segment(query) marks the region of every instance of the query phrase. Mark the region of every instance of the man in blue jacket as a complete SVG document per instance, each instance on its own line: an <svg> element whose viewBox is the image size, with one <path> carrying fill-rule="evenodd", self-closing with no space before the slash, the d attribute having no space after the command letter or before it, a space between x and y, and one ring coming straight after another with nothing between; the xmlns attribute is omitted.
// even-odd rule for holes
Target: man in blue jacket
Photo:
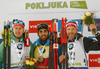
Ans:
<svg viewBox="0 0 100 69"><path fill-rule="evenodd" d="M38 34L39 38L33 43L34 51L34 56L37 60L37 68L35 69L48 69L49 57L49 44L50 46L49 32L48 25L45 23L41 23L37 26Z"/></svg>

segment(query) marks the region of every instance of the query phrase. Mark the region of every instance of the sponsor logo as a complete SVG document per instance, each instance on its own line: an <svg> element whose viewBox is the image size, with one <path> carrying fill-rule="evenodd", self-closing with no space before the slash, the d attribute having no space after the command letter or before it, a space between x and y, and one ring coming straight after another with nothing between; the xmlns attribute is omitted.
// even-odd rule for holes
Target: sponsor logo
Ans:
<svg viewBox="0 0 100 69"><path fill-rule="evenodd" d="M37 28L37 25L30 25L30 28Z"/></svg>
<svg viewBox="0 0 100 69"><path fill-rule="evenodd" d="M54 49L58 49L58 44L56 43L54 43L53 46Z"/></svg>
<svg viewBox="0 0 100 69"><path fill-rule="evenodd" d="M42 2L34 3L26 3L26 9L30 8L33 9L42 9L55 8L67 8L68 7L66 1L62 2L50 2L46 3Z"/></svg>
<svg viewBox="0 0 100 69"><path fill-rule="evenodd" d="M23 45L22 44L18 44L17 47L19 50L22 50Z"/></svg>
<svg viewBox="0 0 100 69"><path fill-rule="evenodd" d="M26 9L47 9L54 8L52 9L57 8L68 8L67 2L65 1L62 1L58 2L46 2L48 3L44 2L38 2L34 3L36 2L30 3L26 3L25 6ZM87 6L86 1L70 1L70 8L74 8L83 9L87 9Z"/></svg>
<svg viewBox="0 0 100 69"><path fill-rule="evenodd" d="M30 28L37 28L37 25L30 25ZM48 27L51 27L51 25L48 25Z"/></svg>
<svg viewBox="0 0 100 69"><path fill-rule="evenodd" d="M70 1L70 8L78 8L83 9L87 9L87 6L86 1Z"/></svg>
<svg viewBox="0 0 100 69"><path fill-rule="evenodd" d="M100 67L100 54L89 54L89 67Z"/></svg>
<svg viewBox="0 0 100 69"><path fill-rule="evenodd" d="M90 62L93 62L100 63L100 58L95 58L97 59L90 59Z"/></svg>
<svg viewBox="0 0 100 69"><path fill-rule="evenodd" d="M69 44L69 50L72 50L74 46L73 44Z"/></svg>
<svg viewBox="0 0 100 69"><path fill-rule="evenodd" d="M69 66L73 65L72 66L74 65L81 66L83 65L80 63L73 63L69 62Z"/></svg>
<svg viewBox="0 0 100 69"><path fill-rule="evenodd" d="M43 20L39 21L29 21L29 33L37 33L37 25L41 23L46 23L48 25L49 29L50 29L52 21L53 20Z"/></svg>

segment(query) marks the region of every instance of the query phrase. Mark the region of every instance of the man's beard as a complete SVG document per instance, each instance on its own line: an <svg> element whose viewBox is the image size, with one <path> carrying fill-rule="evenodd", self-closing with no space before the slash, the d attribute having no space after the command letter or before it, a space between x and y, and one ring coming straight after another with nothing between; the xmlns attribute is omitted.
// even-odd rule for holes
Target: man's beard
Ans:
<svg viewBox="0 0 100 69"><path fill-rule="evenodd" d="M46 42L48 38L48 36L44 35L43 34L40 39L42 42ZM43 39L42 37L45 36L47 38Z"/></svg>
<svg viewBox="0 0 100 69"><path fill-rule="evenodd" d="M77 36L77 32L76 34L72 33L69 33L68 37L72 40L73 38ZM71 36L69 35L74 34Z"/></svg>

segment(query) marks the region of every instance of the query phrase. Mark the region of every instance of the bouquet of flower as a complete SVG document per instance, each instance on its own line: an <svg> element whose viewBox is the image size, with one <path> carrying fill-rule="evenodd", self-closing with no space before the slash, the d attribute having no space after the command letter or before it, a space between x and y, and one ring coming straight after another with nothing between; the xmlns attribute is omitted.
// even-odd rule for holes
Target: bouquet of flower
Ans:
<svg viewBox="0 0 100 69"><path fill-rule="evenodd" d="M95 22L93 18L93 14L95 13L90 12L92 13L87 12L86 14L81 17L83 21L83 24L90 25L91 24L95 24Z"/></svg>
<svg viewBox="0 0 100 69"><path fill-rule="evenodd" d="M35 58L31 57L32 58L27 57L25 62L24 62L26 69L36 69L36 64L37 60Z"/></svg>
<svg viewBox="0 0 100 69"><path fill-rule="evenodd" d="M90 25L91 24L95 24L94 18L93 17L94 13L92 12L90 12L92 13L88 12L80 18L83 20L83 24ZM93 35L98 31L96 29L92 29L92 33Z"/></svg>

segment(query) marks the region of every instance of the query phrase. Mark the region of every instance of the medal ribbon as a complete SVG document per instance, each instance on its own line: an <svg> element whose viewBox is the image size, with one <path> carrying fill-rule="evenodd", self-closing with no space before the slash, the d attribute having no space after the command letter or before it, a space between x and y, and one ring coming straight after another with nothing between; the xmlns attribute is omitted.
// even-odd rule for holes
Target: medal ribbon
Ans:
<svg viewBox="0 0 100 69"><path fill-rule="evenodd" d="M39 49L37 45L37 42L36 45L40 54L41 57L45 48L45 44L42 49L42 50Z"/></svg>
<svg viewBox="0 0 100 69"><path fill-rule="evenodd" d="M24 50L24 44L21 42L17 42L13 41L14 45L15 43L14 47L15 45L15 50L17 54L19 60L19 64L21 61L23 56ZM16 47L19 45L23 45L21 47L23 48L21 50Z"/></svg>

